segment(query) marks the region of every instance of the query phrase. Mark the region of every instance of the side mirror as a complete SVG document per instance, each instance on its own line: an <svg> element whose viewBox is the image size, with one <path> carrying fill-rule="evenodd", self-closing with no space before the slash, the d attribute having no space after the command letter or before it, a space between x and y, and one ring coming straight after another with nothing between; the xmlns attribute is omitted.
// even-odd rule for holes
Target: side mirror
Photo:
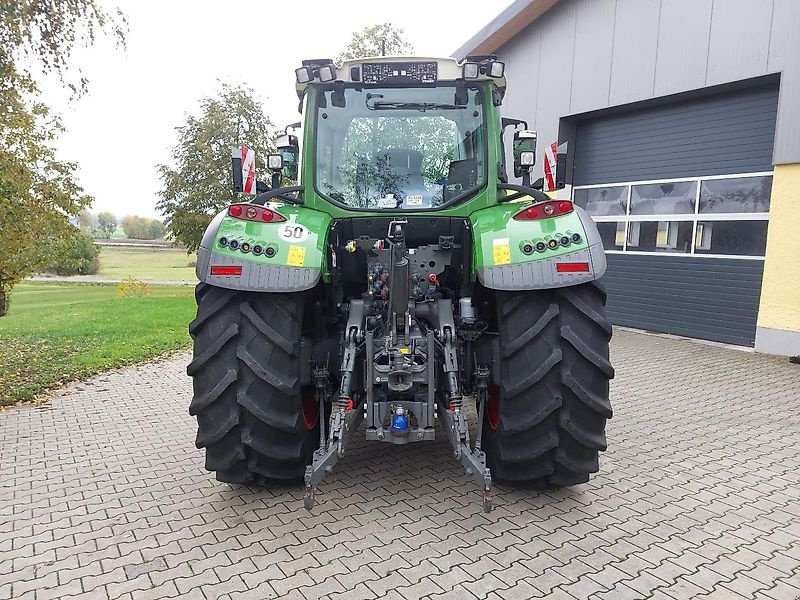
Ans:
<svg viewBox="0 0 800 600"><path fill-rule="evenodd" d="M556 166L555 185L555 189L562 189L566 187L567 158L567 154L565 150L564 152L558 152L556 156Z"/></svg>
<svg viewBox="0 0 800 600"><path fill-rule="evenodd" d="M515 177L523 177L523 185L529 185L530 181L530 173L535 163L535 159L537 135L536 131L526 130L515 132L513 142L514 172Z"/></svg>
<svg viewBox="0 0 800 600"><path fill-rule="evenodd" d="M296 181L298 174L299 152L299 145L297 135L286 134L279 137L276 142L277 152L282 157L282 166L285 176L291 180Z"/></svg>

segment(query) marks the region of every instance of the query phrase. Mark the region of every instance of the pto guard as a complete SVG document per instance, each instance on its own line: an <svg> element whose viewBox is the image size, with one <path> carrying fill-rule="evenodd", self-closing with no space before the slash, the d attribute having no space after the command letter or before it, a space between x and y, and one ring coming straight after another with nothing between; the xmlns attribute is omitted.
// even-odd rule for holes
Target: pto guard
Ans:
<svg viewBox="0 0 800 600"><path fill-rule="evenodd" d="M220 287L246 291L277 292L303 291L316 286L322 274L325 238L330 224L330 217L320 212L288 205L269 206L285 217L287 221L270 223L254 222L229 217L227 210L220 213L212 220L205 232L198 250L196 273L199 281ZM241 272L237 274L212 274L212 267L241 267Z"/></svg>
<svg viewBox="0 0 800 600"><path fill-rule="evenodd" d="M577 205L572 212L562 216L534 221L516 221L512 216L524 207L517 203L510 203L475 212L472 225L475 238L475 257L476 273L479 280L487 288L506 291L544 289L571 286L598 279L606 272L607 264L603 244L596 226L589 215ZM547 246L544 251L526 252L531 244L535 248L541 242ZM570 237L570 243L565 245L559 242L565 237ZM553 249L551 240L557 240L558 246ZM579 243L572 240L576 233L580 239Z"/></svg>

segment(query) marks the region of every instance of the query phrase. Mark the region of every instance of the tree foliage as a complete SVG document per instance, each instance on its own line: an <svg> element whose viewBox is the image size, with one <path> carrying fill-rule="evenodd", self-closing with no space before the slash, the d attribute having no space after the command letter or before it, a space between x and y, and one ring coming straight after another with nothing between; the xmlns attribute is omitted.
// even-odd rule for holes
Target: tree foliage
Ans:
<svg viewBox="0 0 800 600"><path fill-rule="evenodd" d="M368 26L354 33L346 49L338 55L336 63L340 64L344 61L359 58L377 56L400 56L409 55L414 52L414 47L405 39L403 30L395 27L390 23L384 23Z"/></svg>
<svg viewBox="0 0 800 600"><path fill-rule="evenodd" d="M55 241L77 235L77 229L70 224L69 217L78 215L92 201L75 182L75 165L56 160L52 142L60 130L57 119L51 116L43 104L25 99L19 86L7 81L0 81L0 94L4 101L0 114L0 217L0 316L5 313L7 292L17 281L43 268L50 261Z"/></svg>
<svg viewBox="0 0 800 600"><path fill-rule="evenodd" d="M255 149L257 173L266 173L264 161L267 154L273 150L273 125L265 114L263 106L249 87L223 84L217 95L203 99L199 116L188 115L184 123L176 128L177 140L173 152L173 164L159 166L163 186L157 207L165 217L165 222L172 238L186 246L189 251L196 250L212 217L226 206L240 199L232 192L231 161L231 149L242 145Z"/></svg>
<svg viewBox="0 0 800 600"><path fill-rule="evenodd" d="M58 75L75 93L85 89L87 81L81 76L78 82L66 83L72 50L92 42L99 31L106 31L123 41L125 33L124 19L107 15L95 0L72 0L65 2L34 0L0 0L0 146L0 291L0 316L6 313L7 293L17 281L47 266L60 240L78 235L78 230L70 223L91 201L76 182L74 164L57 160L53 145L61 129L59 121L39 99L39 90L33 75L34 70Z"/></svg>
<svg viewBox="0 0 800 600"><path fill-rule="evenodd" d="M122 224L122 228L126 236L131 239L148 240L153 240L161 238L165 235L166 230L163 224L159 221L155 219L148 219L137 216L129 215L123 218Z"/></svg>
<svg viewBox="0 0 800 600"><path fill-rule="evenodd" d="M98 228L101 234L105 238L110 238L116 230L117 224L116 218L113 213L105 211L98 213L97 217L98 223Z"/></svg>
<svg viewBox="0 0 800 600"><path fill-rule="evenodd" d="M94 42L98 33L103 32L115 38L119 45L124 46L127 29L127 22L119 9L113 14L103 9L97 0L0 0L0 77L4 80L21 78L32 82L30 67L37 64L45 73L56 73L65 82L74 48L89 46ZM78 81L66 84L75 92L86 91L87 80L81 76Z"/></svg>
<svg viewBox="0 0 800 600"><path fill-rule="evenodd" d="M92 236L87 232L79 232L74 235L63 237L55 241L51 247L51 261L46 265L45 271L64 276L96 274L99 268L99 249L94 243Z"/></svg>

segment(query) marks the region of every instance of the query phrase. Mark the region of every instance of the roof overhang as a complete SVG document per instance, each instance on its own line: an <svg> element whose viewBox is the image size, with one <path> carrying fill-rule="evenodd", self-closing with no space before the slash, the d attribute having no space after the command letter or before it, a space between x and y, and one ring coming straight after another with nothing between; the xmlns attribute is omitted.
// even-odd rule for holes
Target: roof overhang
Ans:
<svg viewBox="0 0 800 600"><path fill-rule="evenodd" d="M473 54L493 54L529 25L539 18L561 0L517 0L496 17L452 54L457 60Z"/></svg>

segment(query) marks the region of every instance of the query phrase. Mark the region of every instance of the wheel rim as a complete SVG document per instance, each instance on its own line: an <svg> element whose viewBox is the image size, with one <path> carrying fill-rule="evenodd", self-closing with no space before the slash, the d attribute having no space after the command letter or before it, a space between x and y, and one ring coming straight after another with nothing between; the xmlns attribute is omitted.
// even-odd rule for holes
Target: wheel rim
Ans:
<svg viewBox="0 0 800 600"><path fill-rule="evenodd" d="M495 384L490 384L488 391L487 416L489 425L493 431L498 429L500 418L500 387Z"/></svg>
<svg viewBox="0 0 800 600"><path fill-rule="evenodd" d="M315 427L319 419L319 405L313 393L305 392L302 396L302 409L304 424L307 430L312 431Z"/></svg>

